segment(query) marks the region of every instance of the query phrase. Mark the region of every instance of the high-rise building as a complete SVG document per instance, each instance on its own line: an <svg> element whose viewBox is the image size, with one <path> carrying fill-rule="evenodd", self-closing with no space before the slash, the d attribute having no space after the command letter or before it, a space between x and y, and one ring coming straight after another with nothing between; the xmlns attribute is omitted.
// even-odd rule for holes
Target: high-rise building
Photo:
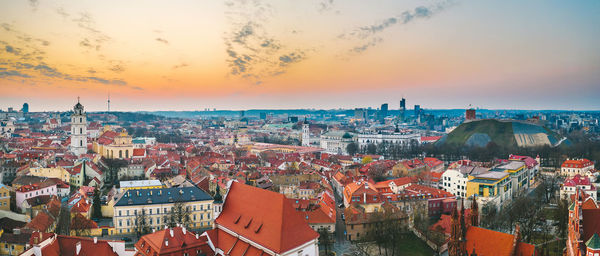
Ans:
<svg viewBox="0 0 600 256"><path fill-rule="evenodd" d="M71 140L70 149L75 155L79 155L87 153L87 125L86 114L83 107L80 103L78 98L78 103L74 106L73 113L71 116Z"/></svg>
<svg viewBox="0 0 600 256"><path fill-rule="evenodd" d="M406 99L404 98L402 98L400 102L399 116L400 120L404 120L405 116L406 106Z"/></svg>
<svg viewBox="0 0 600 256"><path fill-rule="evenodd" d="M421 109L420 105L414 105L414 113L415 117L418 117L421 113Z"/></svg>
<svg viewBox="0 0 600 256"><path fill-rule="evenodd" d="M24 103L22 108L22 112L24 113L28 113L29 111L29 107L28 103Z"/></svg>
<svg viewBox="0 0 600 256"><path fill-rule="evenodd" d="M386 103L382 104L380 109L378 113L378 119L382 124L384 121L385 117L387 117L388 113L388 105L389 104Z"/></svg>
<svg viewBox="0 0 600 256"><path fill-rule="evenodd" d="M355 118L358 119L362 119L366 120L367 112L368 111L363 108L355 108L354 115Z"/></svg>

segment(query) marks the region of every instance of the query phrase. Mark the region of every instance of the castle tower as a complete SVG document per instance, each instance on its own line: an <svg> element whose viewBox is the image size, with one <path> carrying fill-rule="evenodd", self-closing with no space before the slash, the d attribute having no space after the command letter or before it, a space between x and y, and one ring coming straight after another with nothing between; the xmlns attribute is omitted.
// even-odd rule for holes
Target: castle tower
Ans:
<svg viewBox="0 0 600 256"><path fill-rule="evenodd" d="M309 124L305 117L302 128L302 146L306 147L310 146L310 133Z"/></svg>
<svg viewBox="0 0 600 256"><path fill-rule="evenodd" d="M471 226L479 226L479 211L476 197L474 195L472 199L471 212L471 217L470 215L471 222Z"/></svg>
<svg viewBox="0 0 600 256"><path fill-rule="evenodd" d="M73 113L71 116L71 142L70 149L74 154L78 156L87 152L87 124L86 115L84 111L84 107L80 103L78 98L78 103L74 106Z"/></svg>

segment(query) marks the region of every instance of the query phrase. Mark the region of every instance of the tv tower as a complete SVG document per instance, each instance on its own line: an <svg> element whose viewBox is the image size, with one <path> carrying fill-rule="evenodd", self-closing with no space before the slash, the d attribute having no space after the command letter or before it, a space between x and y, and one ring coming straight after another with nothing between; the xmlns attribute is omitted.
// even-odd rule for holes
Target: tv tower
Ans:
<svg viewBox="0 0 600 256"><path fill-rule="evenodd" d="M110 94L109 92L108 97L107 103L108 111L109 113L110 111Z"/></svg>

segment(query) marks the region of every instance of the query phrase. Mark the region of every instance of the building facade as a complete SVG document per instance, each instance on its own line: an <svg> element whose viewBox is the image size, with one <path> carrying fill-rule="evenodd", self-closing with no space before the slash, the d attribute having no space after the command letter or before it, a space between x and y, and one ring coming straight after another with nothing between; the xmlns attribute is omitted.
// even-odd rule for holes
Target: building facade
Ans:
<svg viewBox="0 0 600 256"><path fill-rule="evenodd" d="M134 232L137 225L137 221L136 216L143 214L147 216L148 227L159 228L165 226L165 220L169 218L169 214L173 211L174 207L181 207L189 217L189 227L194 229L211 227L214 219L212 212L213 198L202 190L196 187L187 187L183 188L134 189L124 191L116 202L114 206L113 224L117 233L121 234Z"/></svg>
<svg viewBox="0 0 600 256"><path fill-rule="evenodd" d="M78 103L74 107L73 112L71 116L71 140L70 149L72 153L79 156L80 155L87 153L87 125L86 114L83 105L80 104L78 99Z"/></svg>

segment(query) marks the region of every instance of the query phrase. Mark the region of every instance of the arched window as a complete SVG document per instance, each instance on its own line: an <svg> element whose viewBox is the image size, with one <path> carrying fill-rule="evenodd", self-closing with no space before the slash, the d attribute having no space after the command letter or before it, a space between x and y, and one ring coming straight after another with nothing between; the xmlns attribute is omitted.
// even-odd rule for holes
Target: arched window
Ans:
<svg viewBox="0 0 600 256"><path fill-rule="evenodd" d="M80 141L80 145L82 148L83 144L83 141Z"/></svg>
<svg viewBox="0 0 600 256"><path fill-rule="evenodd" d="M80 134L83 134L82 128L80 128Z"/></svg>
<svg viewBox="0 0 600 256"><path fill-rule="evenodd" d="M126 150L125 153L126 158L129 158L129 153L128 152L130 151Z"/></svg>
<svg viewBox="0 0 600 256"><path fill-rule="evenodd" d="M82 118L80 116L80 123L82 123Z"/></svg>
<svg viewBox="0 0 600 256"><path fill-rule="evenodd" d="M119 150L119 158L122 158L122 152L123 151Z"/></svg>

